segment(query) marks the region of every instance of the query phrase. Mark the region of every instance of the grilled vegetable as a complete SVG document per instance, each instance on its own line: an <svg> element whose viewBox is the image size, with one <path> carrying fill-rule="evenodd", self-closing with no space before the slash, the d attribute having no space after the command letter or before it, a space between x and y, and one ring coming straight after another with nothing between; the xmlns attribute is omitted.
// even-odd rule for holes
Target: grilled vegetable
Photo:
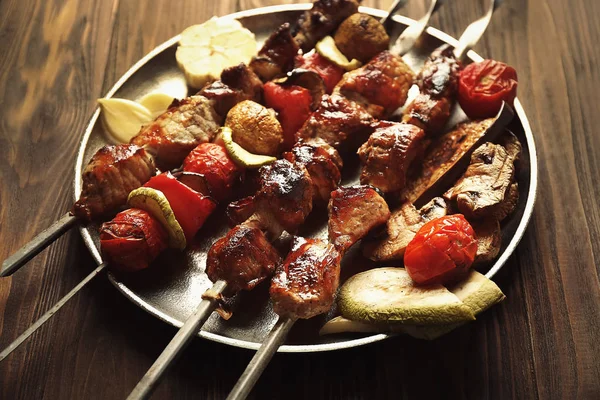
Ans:
<svg viewBox="0 0 600 400"><path fill-rule="evenodd" d="M174 97L168 94L160 92L153 92L145 95L137 102L148 109L152 115L152 119L157 117L167 110L172 103L173 103Z"/></svg>
<svg viewBox="0 0 600 400"><path fill-rule="evenodd" d="M258 168L262 166L273 162L277 160L276 157L253 154L249 152L233 141L231 129L224 127L219 134L219 139L222 140L227 151L235 163L244 168Z"/></svg>
<svg viewBox="0 0 600 400"><path fill-rule="evenodd" d="M316 72L324 81L327 93L330 95L334 88L341 79L345 71L344 69L321 55L317 52L311 52L302 56L297 56L295 60L296 68L300 68Z"/></svg>
<svg viewBox="0 0 600 400"><path fill-rule="evenodd" d="M381 52L388 49L389 45L389 37L383 25L376 19L368 15L356 13L344 20L337 30L334 37L337 48L349 59L356 59L363 63L367 62L376 55Z"/></svg>
<svg viewBox="0 0 600 400"><path fill-rule="evenodd" d="M102 110L102 116L104 124L110 135L119 143L128 143L140 130L142 126L153 120L153 114L144 106L136 102L130 100L117 98L103 98L98 100Z"/></svg>
<svg viewBox="0 0 600 400"><path fill-rule="evenodd" d="M407 246L404 257L404 263L406 270L412 279L418 284L447 284L456 282L467 274L475 258L477 251L477 240L473 229L461 213L438 218L428 222L421 227L411 242Z"/></svg>
<svg viewBox="0 0 600 400"><path fill-rule="evenodd" d="M274 156L278 154L283 140L283 131L280 123L272 111L257 103L249 100L246 100L234 106L229 112L225 122L225 126L231 129L233 140L249 152L262 155Z"/></svg>
<svg viewBox="0 0 600 400"><path fill-rule="evenodd" d="M344 55L338 48L334 40L331 36L327 36L317 43L315 48L317 53L331 62L342 68L347 71L350 71L359 68L362 64L362 62L354 58L349 58Z"/></svg>

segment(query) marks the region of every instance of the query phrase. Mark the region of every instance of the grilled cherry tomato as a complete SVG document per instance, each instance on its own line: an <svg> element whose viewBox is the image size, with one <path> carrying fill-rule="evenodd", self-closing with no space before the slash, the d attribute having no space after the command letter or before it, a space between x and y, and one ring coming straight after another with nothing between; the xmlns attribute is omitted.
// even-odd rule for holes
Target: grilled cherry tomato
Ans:
<svg viewBox="0 0 600 400"><path fill-rule="evenodd" d="M413 280L418 284L431 284L436 283L443 284L452 283L466 274L473 262L477 251L477 242L473 228L461 214L455 214L434 219L421 227L414 238L407 246L404 257L405 268Z"/></svg>
<svg viewBox="0 0 600 400"><path fill-rule="evenodd" d="M513 68L501 62L493 60L485 60L481 62L470 64L462 70L459 76L459 80L458 99L461 107L470 118L487 118L496 115L500 109L503 101L505 101L512 106L517 92L517 73Z"/></svg>
<svg viewBox="0 0 600 400"><path fill-rule="evenodd" d="M168 234L159 221L154 218L146 211L133 208L117 214L113 220L102 224L100 231L100 238L101 248L104 258L112 268L123 271L134 271L146 268L168 245Z"/></svg>
<svg viewBox="0 0 600 400"><path fill-rule="evenodd" d="M216 203L208 197L195 191L177 180L170 172L165 172L152 178L143 186L156 189L162 192L168 200L171 207L176 218L184 232L188 244L216 207Z"/></svg>
<svg viewBox="0 0 600 400"><path fill-rule="evenodd" d="M296 56L295 63L296 68L302 68L313 71L319 74L323 80L328 94L331 94L334 88L341 79L345 71L344 69L333 63L316 52L306 55L300 55Z"/></svg>
<svg viewBox="0 0 600 400"><path fill-rule="evenodd" d="M192 172L200 174L204 176L211 192L202 194L213 196L219 202L227 200L231 197L233 187L241 172L241 170L230 158L225 148L221 145L213 143L204 143L197 146L186 158L183 163L183 170L186 172Z"/></svg>
<svg viewBox="0 0 600 400"><path fill-rule="evenodd" d="M282 126L284 138L283 147L285 151L290 150L295 141L295 134L309 117L312 98L310 91L307 89L296 85L284 86L271 82L267 82L263 87L264 91L264 97L266 105L278 112L278 117Z"/></svg>

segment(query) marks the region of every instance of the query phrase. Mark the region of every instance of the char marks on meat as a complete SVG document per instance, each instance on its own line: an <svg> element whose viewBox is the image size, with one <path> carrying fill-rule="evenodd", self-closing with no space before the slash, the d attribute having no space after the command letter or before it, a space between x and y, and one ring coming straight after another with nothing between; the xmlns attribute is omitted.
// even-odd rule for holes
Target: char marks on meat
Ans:
<svg viewBox="0 0 600 400"><path fill-rule="evenodd" d="M421 128L430 135L436 135L440 133L446 124L450 116L452 103L448 98L442 98L436 99L427 94L419 94L408 107L402 119L403 122L415 125Z"/></svg>
<svg viewBox="0 0 600 400"><path fill-rule="evenodd" d="M273 302L274 311L281 316L307 319L326 312L331 308L339 282L341 255L332 244L320 239L307 239L295 237L293 243L291 251L282 263L280 263L272 280L270 290L270 295Z"/></svg>
<svg viewBox="0 0 600 400"><path fill-rule="evenodd" d="M373 130L372 126L373 118L360 106L342 96L336 95L324 95L319 108L313 113L296 134L297 141L315 138L320 138L330 145L337 149L346 148L357 148Z"/></svg>
<svg viewBox="0 0 600 400"><path fill-rule="evenodd" d="M332 32L348 17L358 11L360 1L354 0L318 0L313 3L312 8L304 12L299 19L293 33L298 44L305 53L312 49L317 42Z"/></svg>
<svg viewBox="0 0 600 400"><path fill-rule="evenodd" d="M401 57L394 55L388 51L383 51L362 67L345 74L336 87L334 91L361 105L375 118L383 118L389 116L406 102L409 90L413 83L414 75L409 66L405 64Z"/></svg>
<svg viewBox="0 0 600 400"><path fill-rule="evenodd" d="M355 243L364 237L372 230L377 227L386 223L390 216L390 211L386 202L377 192L373 187L365 185L355 185L357 186L341 187L331 193L331 197L328 207L329 219L328 223L329 239L342 254Z"/></svg>
<svg viewBox="0 0 600 400"><path fill-rule="evenodd" d="M82 175L82 192L80 197L73 207L72 212L75 216L85 221L89 221L113 213L126 204L129 193L133 190L140 187L156 174L156 170L153 159L143 148L129 144L107 145L98 150L85 168Z"/></svg>
<svg viewBox="0 0 600 400"><path fill-rule="evenodd" d="M176 103L152 122L142 128L140 132L132 139L131 143L144 148L156 157L156 164L163 170L175 168L181 165L186 156L199 144L212 141L223 120L216 112L214 108L214 103L203 96L190 96Z"/></svg>
<svg viewBox="0 0 600 400"><path fill-rule="evenodd" d="M206 273L211 281L224 280L228 283L227 292L233 294L241 290L251 290L259 283L273 274L281 259L277 251L265 236L261 229L251 224L243 224L235 227L224 237L215 242L208 252L206 264Z"/></svg>
<svg viewBox="0 0 600 400"><path fill-rule="evenodd" d="M369 240L363 243L363 255L375 261L381 261L402 260L406 247L415 236L418 231L425 223L437 218L447 215L449 211L444 199L440 197L436 197L427 204L418 210L410 203L405 203L397 210L392 213L386 225L386 234L382 237Z"/></svg>
<svg viewBox="0 0 600 400"><path fill-rule="evenodd" d="M478 245L474 264L482 264L493 260L498 254L500 250L502 237L500 223L494 218L485 218L487 219L472 220L470 223L474 230Z"/></svg>
<svg viewBox="0 0 600 400"><path fill-rule="evenodd" d="M360 177L361 184L368 184L386 193L398 191L404 187L407 173L409 166L422 149L422 140L425 135L422 129L416 126L402 123L380 122L376 130L372 133L367 142L362 145L358 151L363 166Z"/></svg>
<svg viewBox="0 0 600 400"><path fill-rule="evenodd" d="M250 68L265 82L283 74L293 68L294 64L294 58L298 53L299 47L291 33L289 23L284 23L268 38L256 57L254 57L250 63Z"/></svg>
<svg viewBox="0 0 600 400"><path fill-rule="evenodd" d="M239 65L225 69L221 74L220 80L215 81L206 85L198 94L214 102L214 108L219 115L224 118L233 106L245 100L251 100L257 102L261 102L262 96L262 82L254 72L246 65L242 63Z"/></svg>

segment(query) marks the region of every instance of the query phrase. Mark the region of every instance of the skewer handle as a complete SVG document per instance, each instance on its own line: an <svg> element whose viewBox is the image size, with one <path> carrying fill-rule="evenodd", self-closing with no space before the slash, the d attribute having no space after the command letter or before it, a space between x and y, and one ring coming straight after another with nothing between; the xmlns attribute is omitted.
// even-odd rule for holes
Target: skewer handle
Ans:
<svg viewBox="0 0 600 400"><path fill-rule="evenodd" d="M246 398L276 352L278 348L282 345L286 338L288 333L296 321L296 319L284 318L286 319L279 319L267 338L263 343L246 368L244 372L228 396L226 400L242 400Z"/></svg>
<svg viewBox="0 0 600 400"><path fill-rule="evenodd" d="M217 306L217 301L215 296L211 296L211 298L202 300L197 308L180 329L147 372L126 399L130 400L135 400L148 399L169 367L196 334ZM218 295L222 293L227 285L225 281L219 280L208 290L212 295Z"/></svg>
<svg viewBox="0 0 600 400"><path fill-rule="evenodd" d="M459 44L454 53L457 59L461 59L465 57L467 52L477 43L484 33L488 26L494 12L501 4L503 0L489 0L489 7L485 15L472 23L467 27L459 39Z"/></svg>
<svg viewBox="0 0 600 400"><path fill-rule="evenodd" d="M443 0L432 0L427 13L420 19L406 28L398 38L390 50L393 54L397 54L401 56L407 53L414 45L421 36L427 27L431 16L440 8L443 3Z"/></svg>
<svg viewBox="0 0 600 400"><path fill-rule="evenodd" d="M395 0L388 12L387 15L382 18L381 17L380 23L385 26L387 31L386 23L388 25L388 21L392 19L392 18L398 11L401 8L406 4L408 0Z"/></svg>
<svg viewBox="0 0 600 400"><path fill-rule="evenodd" d="M0 277L5 277L11 275L19 269L26 263L43 250L64 233L76 224L77 218L68 212L57 221L36 236L15 253L3 261Z"/></svg>

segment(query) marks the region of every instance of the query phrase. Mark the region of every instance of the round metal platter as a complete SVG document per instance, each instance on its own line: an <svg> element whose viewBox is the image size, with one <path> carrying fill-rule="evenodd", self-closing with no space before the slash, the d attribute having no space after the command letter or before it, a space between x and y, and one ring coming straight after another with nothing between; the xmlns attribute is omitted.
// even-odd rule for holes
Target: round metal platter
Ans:
<svg viewBox="0 0 600 400"><path fill-rule="evenodd" d="M206 253L214 241L224 235L228 228L221 208L212 215L196 238L190 249L185 252L168 251L161 255L150 268L131 275L117 275L109 272L109 279L122 293L141 308L176 327L180 327L200 302L202 293L212 285L204 273ZM257 349L277 319L269 302L268 284L261 284L255 290L238 294L228 302L234 316L228 321L221 320L215 312L203 327L199 337L242 348ZM502 226L503 242L499 256L486 269L489 279L504 265L522 237L531 216L537 187L537 159L533 136L523 109L517 99L515 103L516 116L508 128L517 135L523 146L523 158L517 176L520 192L520 199L517 209ZM162 90L180 99L194 92L186 86L183 74L179 69L174 56L179 37L174 37L150 52L121 77L106 96L137 100L148 93ZM336 312L335 307L328 314L297 322L279 352L310 352L336 350L367 344L389 338L389 334L341 334L320 337L318 330ZM302 11L310 8L311 4L298 4L255 9L233 14L226 17L238 19L245 27L254 32L260 45L281 23L295 21ZM99 108L92 116L82 139L75 168L74 197L78 197L81 190L81 173L86 163L98 149L109 142L99 116ZM457 40L436 29L428 28L426 37L419 46L402 58L417 72L430 52L444 42L456 46ZM374 267L374 263L362 257L356 246L345 257L342 266L342 281L360 271ZM313 237L326 237L327 212L314 210L300 235ZM97 262L101 263L98 235L98 225L80 226L82 237ZM342 184L347 185L357 181L358 160L345 161ZM391 36L392 40L413 20L397 15ZM385 15L384 11L361 7L362 12L378 17ZM471 50L467 55L473 62L483 59ZM454 123L465 117L459 109L452 117Z"/></svg>

